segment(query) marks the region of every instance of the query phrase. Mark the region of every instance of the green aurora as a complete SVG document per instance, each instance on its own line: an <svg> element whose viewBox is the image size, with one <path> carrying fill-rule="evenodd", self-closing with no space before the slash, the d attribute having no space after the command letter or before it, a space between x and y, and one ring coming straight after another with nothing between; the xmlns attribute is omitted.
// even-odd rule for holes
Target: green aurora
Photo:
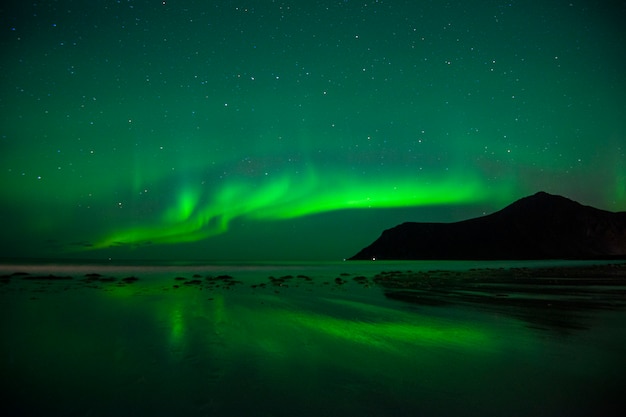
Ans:
<svg viewBox="0 0 626 417"><path fill-rule="evenodd" d="M617 2L563 2L279 1L241 2L120 1L88 3L62 0L35 4L11 1L0 7L2 53L0 83L0 216L6 220L1 248L5 257L45 257L114 259L339 259L352 255L388 228L405 221L455 221L492 212L520 197L542 190L608 210L626 210L626 80L623 75L626 53L625 4Z"/></svg>

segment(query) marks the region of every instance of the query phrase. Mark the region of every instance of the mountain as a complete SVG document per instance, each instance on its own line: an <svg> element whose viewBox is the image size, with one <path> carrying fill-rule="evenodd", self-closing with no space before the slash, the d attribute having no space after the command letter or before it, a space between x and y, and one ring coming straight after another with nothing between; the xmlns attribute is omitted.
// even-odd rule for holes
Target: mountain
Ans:
<svg viewBox="0 0 626 417"><path fill-rule="evenodd" d="M626 212L610 212L583 205L564 197L541 192L531 196L523 198L495 213L481 217L453 223L422 223L408 222L384 231L378 239L349 259L358 260L480 259L581 259L626 258Z"/></svg>

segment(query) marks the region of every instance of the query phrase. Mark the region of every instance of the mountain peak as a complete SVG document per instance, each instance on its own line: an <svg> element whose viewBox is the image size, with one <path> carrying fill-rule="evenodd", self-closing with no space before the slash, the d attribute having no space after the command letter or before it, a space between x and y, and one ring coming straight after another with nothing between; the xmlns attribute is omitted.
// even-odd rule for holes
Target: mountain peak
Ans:
<svg viewBox="0 0 626 417"><path fill-rule="evenodd" d="M580 206L580 203L570 199L563 196L548 193L544 191L540 191L534 194L520 199L511 204L511 205L527 203L531 203L535 205L553 205L558 204L565 205Z"/></svg>
<svg viewBox="0 0 626 417"><path fill-rule="evenodd" d="M420 223L408 222L384 231L380 238L350 259L541 259L594 259L610 257L626 257L626 213L614 213L583 205L565 197L541 192L525 197L490 215L454 223Z"/></svg>

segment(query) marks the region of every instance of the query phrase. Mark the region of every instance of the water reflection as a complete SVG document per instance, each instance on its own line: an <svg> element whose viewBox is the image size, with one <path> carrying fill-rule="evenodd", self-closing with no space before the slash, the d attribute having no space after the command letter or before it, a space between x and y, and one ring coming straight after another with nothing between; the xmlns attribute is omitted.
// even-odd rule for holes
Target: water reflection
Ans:
<svg viewBox="0 0 626 417"><path fill-rule="evenodd" d="M497 296L503 287L453 286L447 294L434 287L430 295L415 288L385 288L386 292L345 279L348 283L298 287L254 288L248 285L220 288L196 285L174 285L173 276L130 283L73 280L60 285L41 285L37 281L9 282L0 293L4 313L1 317L0 371L10 383L4 405L14 415L212 415L391 416L412 415L465 416L610 414L610 405L619 397L625 374L621 364L626 347L623 311L580 306L584 286L579 286L575 302L568 294L553 317L564 317L581 310L585 329L564 333L539 331L528 326L530 322L557 327L544 319L551 310L510 291L508 297ZM398 302L392 294L409 294L410 302Z"/></svg>
<svg viewBox="0 0 626 417"><path fill-rule="evenodd" d="M180 352L181 356L184 352L184 347L185 343L186 331L185 321L183 317L183 313L182 309L180 305L175 305L170 314L170 324L171 328L169 341L170 347L171 352Z"/></svg>

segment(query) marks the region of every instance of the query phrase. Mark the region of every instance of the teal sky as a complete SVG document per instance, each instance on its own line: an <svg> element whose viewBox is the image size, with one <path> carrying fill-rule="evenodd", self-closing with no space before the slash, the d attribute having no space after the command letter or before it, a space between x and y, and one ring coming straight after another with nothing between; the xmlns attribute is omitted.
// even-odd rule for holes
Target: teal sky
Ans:
<svg viewBox="0 0 626 417"><path fill-rule="evenodd" d="M0 5L0 216L3 220L2 249L3 257L26 257L242 260L341 259L352 255L388 228L405 221L456 221L492 212L523 196L543 190L611 211L626 211L626 30L626 2L610 1L152 1L46 1L34 3L13 0Z"/></svg>

